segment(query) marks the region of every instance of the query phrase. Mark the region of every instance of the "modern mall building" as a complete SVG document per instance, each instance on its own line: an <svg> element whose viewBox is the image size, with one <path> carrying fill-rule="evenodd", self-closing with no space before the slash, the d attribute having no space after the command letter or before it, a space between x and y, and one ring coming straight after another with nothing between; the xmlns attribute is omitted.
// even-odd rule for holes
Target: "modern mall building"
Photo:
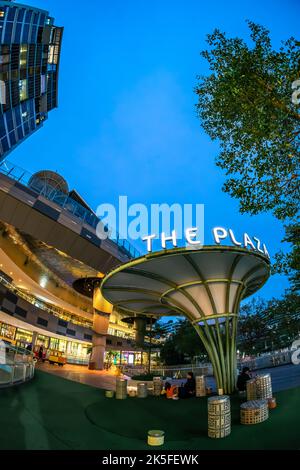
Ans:
<svg viewBox="0 0 300 470"><path fill-rule="evenodd" d="M96 281L100 282L106 272L118 265L138 256L138 252L125 241L100 240L96 234L97 225L101 222L76 191L70 191L66 182L61 176L54 172L44 171L31 175L8 162L2 162L0 168L0 338L24 347L32 343L35 349L42 345L47 349L60 351L65 353L69 362L78 363L87 363L91 346L101 343L99 353L100 363L95 359L97 369L103 367L102 358L105 349L115 364L147 364L147 346L143 346L141 341L135 342L137 332L133 322L128 321L126 315L111 309L107 313L97 290ZM107 324L101 324L107 317Z"/></svg>
<svg viewBox="0 0 300 470"><path fill-rule="evenodd" d="M4 159L12 150L34 132L40 128L48 117L48 112L57 107L58 97L58 78L60 53L63 29L54 25L54 20L47 11L7 1L0 1L0 149L0 161Z"/></svg>
<svg viewBox="0 0 300 470"><path fill-rule="evenodd" d="M96 368L102 368L104 351L110 362L118 364L144 364L148 361L147 348L141 340L141 330L137 332L138 342L135 341L136 333L134 322L101 301L97 284L107 271L120 264L128 261L139 254L127 242L121 241L100 240L95 233L100 220L76 190L70 190L64 178L52 171L41 171L33 175L6 160L6 156L20 143L43 125L49 111L57 106L59 63L63 28L54 26L54 20L47 11L7 1L0 1L0 179L0 339L25 347L31 343L36 351L41 345L48 351L58 351L65 354L68 362L90 364ZM86 280L79 281L86 278L93 280L92 289Z"/></svg>

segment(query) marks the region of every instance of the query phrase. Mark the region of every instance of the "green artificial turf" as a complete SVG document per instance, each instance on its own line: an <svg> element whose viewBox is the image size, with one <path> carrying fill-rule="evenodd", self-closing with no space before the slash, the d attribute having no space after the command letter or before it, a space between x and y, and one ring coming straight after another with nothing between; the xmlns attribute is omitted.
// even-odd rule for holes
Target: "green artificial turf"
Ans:
<svg viewBox="0 0 300 470"><path fill-rule="evenodd" d="M232 412L232 431L230 436L224 439L208 439L207 434L207 398L202 398L176 401L152 397L146 399L130 398L119 400L105 398L104 391L36 370L36 376L33 381L15 388L0 390L0 426L1 432L0 449L84 449L88 450L125 449L149 449L146 443L147 431L151 429L160 429L165 431L165 444L161 449L171 450L234 449L300 449L300 388L276 393L278 407L270 412L269 421L253 426L244 426L239 423L239 397L231 398Z"/></svg>

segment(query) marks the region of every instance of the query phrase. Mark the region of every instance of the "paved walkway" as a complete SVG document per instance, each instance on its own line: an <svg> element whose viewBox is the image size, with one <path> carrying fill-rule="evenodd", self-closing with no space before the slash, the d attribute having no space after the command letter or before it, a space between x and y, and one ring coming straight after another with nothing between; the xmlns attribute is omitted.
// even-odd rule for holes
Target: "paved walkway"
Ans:
<svg viewBox="0 0 300 470"><path fill-rule="evenodd" d="M67 364L62 367L45 363L43 364L37 364L37 368L41 370L64 378L73 381L85 384L102 389L115 390L116 376L106 371L91 371L85 366ZM270 373L272 378L272 386L274 392L294 388L300 386L300 365L296 366L291 364L267 369L261 369L256 372L259 374ZM214 379L208 376L206 385L211 386L215 389ZM181 383L184 379L180 379L175 383Z"/></svg>
<svg viewBox="0 0 300 470"><path fill-rule="evenodd" d="M99 388L107 390L115 390L116 386L116 376L106 371L96 371L90 370L85 366L80 365L66 364L62 367L55 365L51 365L48 363L37 363L36 368L42 371L47 372L66 379Z"/></svg>

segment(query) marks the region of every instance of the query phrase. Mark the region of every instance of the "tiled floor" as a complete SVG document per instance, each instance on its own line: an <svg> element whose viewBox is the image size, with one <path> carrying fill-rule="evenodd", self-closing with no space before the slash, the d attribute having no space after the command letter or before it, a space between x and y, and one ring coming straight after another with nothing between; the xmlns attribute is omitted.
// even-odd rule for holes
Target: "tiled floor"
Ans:
<svg viewBox="0 0 300 470"><path fill-rule="evenodd" d="M55 365L51 365L47 363L37 363L36 367L40 370L59 376L66 379L85 384L99 388L104 389L111 390L115 390L116 377L117 376L113 375L106 371L96 371L90 370L85 366L69 364L66 364L62 367Z"/></svg>
<svg viewBox="0 0 300 470"><path fill-rule="evenodd" d="M67 364L63 367L48 364L48 363L41 364L37 363L37 368L43 371L51 373L69 380L93 386L98 388L110 390L115 390L116 376L106 371L94 371L90 370L85 366ZM273 391L278 392L276 391L284 390L300 386L300 365L296 366L291 364L267 369L262 369L257 371L258 374L269 373L271 374ZM214 390L215 386L214 379L211 377L207 377L207 386L211 386ZM180 384L183 380L183 378L173 382Z"/></svg>

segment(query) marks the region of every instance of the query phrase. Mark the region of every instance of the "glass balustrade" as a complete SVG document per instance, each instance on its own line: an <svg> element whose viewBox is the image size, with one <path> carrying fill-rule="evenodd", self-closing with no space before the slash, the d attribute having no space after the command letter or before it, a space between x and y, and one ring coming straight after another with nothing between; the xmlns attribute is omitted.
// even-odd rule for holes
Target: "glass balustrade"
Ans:
<svg viewBox="0 0 300 470"><path fill-rule="evenodd" d="M0 342L0 388L7 387L23 383L33 378L35 370L35 363L34 356L32 352L22 348L13 346L2 340Z"/></svg>
<svg viewBox="0 0 300 470"><path fill-rule="evenodd" d="M41 184L33 178L31 173L7 161L5 161L0 163L0 172L32 190L39 195L41 195L50 201L53 202L77 218L82 222L95 229L100 220L96 215L84 207L82 205L66 194L56 189L47 183L48 184ZM127 240L121 239L117 233L117 238L110 241L116 244L125 254L131 258L136 258L140 256L140 252L133 247Z"/></svg>

